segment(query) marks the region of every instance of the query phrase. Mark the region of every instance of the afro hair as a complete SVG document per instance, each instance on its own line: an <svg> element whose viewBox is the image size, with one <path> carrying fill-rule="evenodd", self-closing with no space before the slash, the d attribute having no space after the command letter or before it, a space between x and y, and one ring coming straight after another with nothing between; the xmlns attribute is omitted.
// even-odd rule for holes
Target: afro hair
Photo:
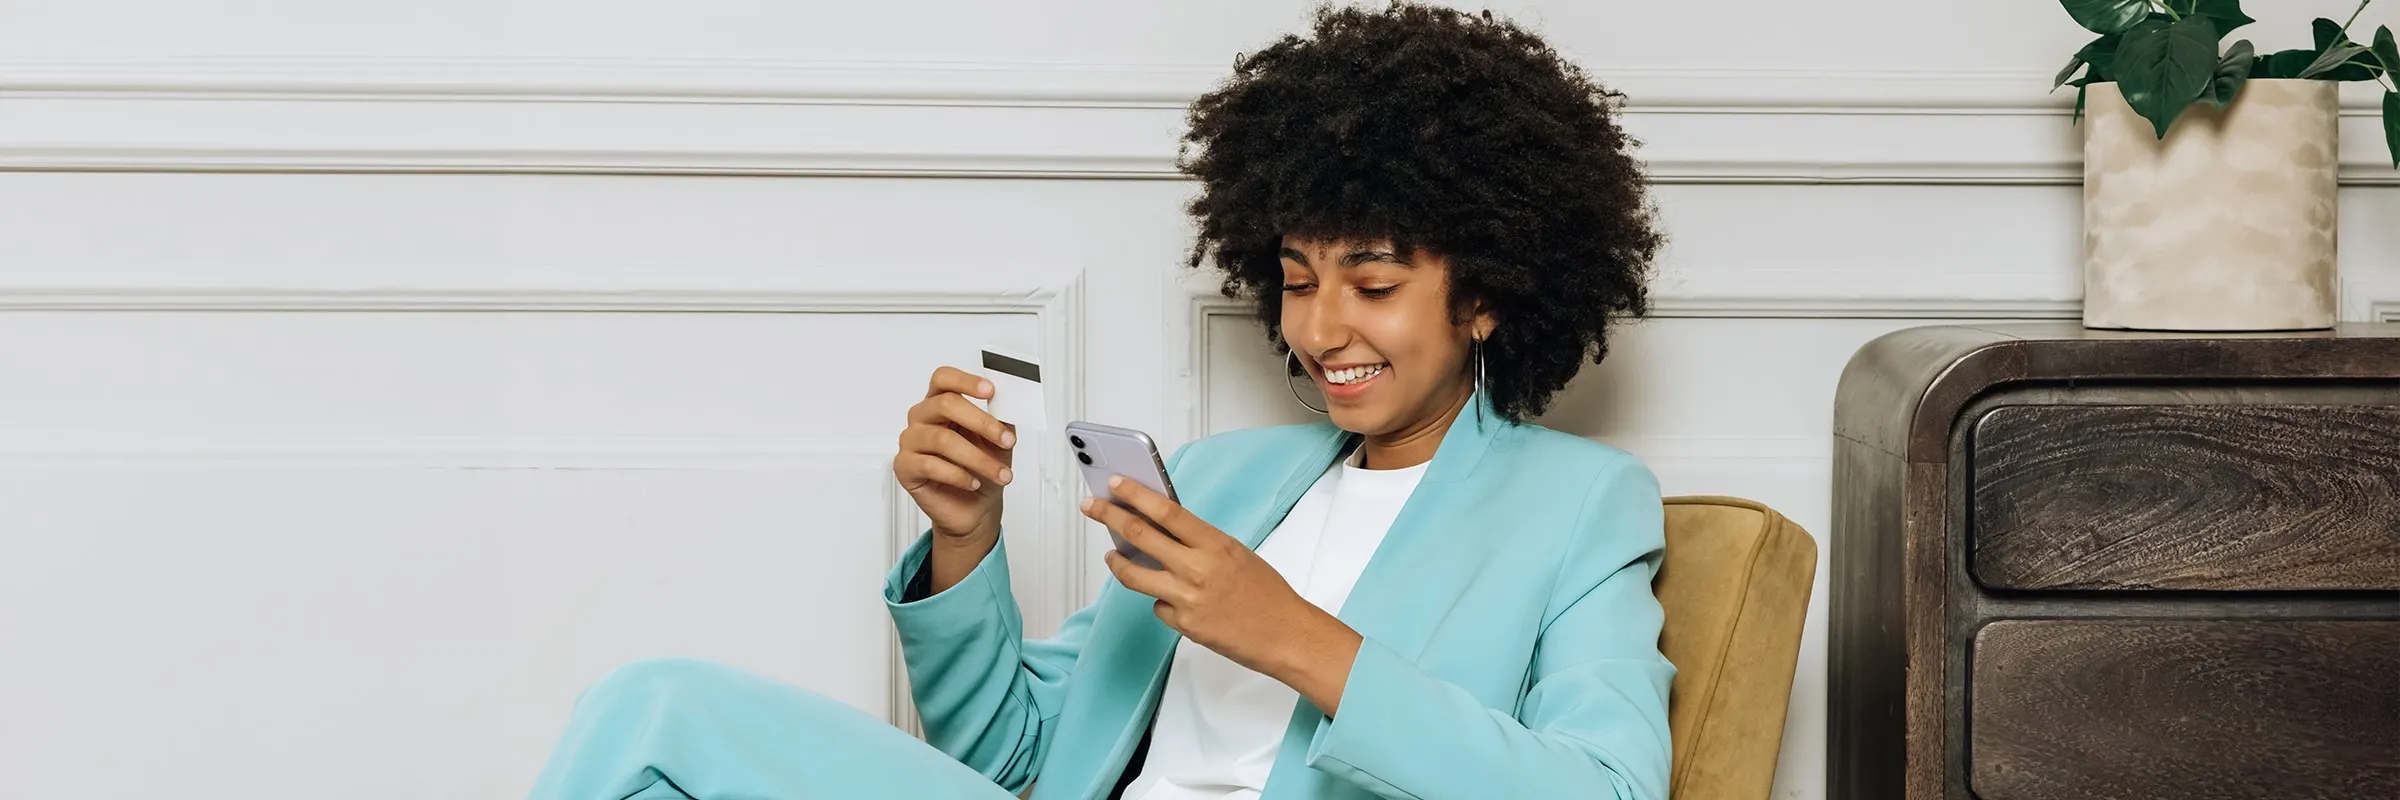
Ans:
<svg viewBox="0 0 2400 800"><path fill-rule="evenodd" d="M1282 237L1389 241L1403 253L1430 249L1451 263L1448 299L1455 322L1479 307L1500 323L1484 344L1487 390L1496 411L1521 422L1539 415L1582 366L1606 358L1610 321L1648 313L1647 282L1654 256L1664 244L1640 165L1629 152L1637 143L1619 129L1614 111L1621 94L1607 90L1535 35L1502 18L1410 3L1396 3L1381 10L1319 6L1310 36L1286 35L1260 51L1237 57L1231 77L1191 105L1177 165L1200 184L1188 207L1198 230L1187 268L1211 261L1223 274L1223 294L1250 300L1278 352L1289 352L1280 328Z"/></svg>

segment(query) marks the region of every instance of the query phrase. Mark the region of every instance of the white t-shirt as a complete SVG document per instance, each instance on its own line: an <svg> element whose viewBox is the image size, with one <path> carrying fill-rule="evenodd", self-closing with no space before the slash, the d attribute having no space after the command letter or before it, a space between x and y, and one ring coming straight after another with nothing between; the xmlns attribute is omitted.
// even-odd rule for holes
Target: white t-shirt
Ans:
<svg viewBox="0 0 2400 800"><path fill-rule="evenodd" d="M1145 763L1124 796L1130 800L1253 800L1260 796L1299 698L1295 690L1186 639L1179 642L1161 698ZM1336 614L1430 462L1391 471L1356 467L1356 451L1323 474L1256 550L1306 601Z"/></svg>

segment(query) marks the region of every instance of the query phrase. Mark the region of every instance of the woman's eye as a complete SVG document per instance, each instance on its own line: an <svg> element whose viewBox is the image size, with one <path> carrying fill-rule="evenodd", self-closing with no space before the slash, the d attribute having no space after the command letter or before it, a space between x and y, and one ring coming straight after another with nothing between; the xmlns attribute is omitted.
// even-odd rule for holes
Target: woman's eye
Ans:
<svg viewBox="0 0 2400 800"><path fill-rule="evenodd" d="M1397 290L1398 286L1389 286L1391 287L1361 288L1357 291L1362 295L1371 298L1381 298L1386 297L1392 294Z"/></svg>
<svg viewBox="0 0 2400 800"><path fill-rule="evenodd" d="M1314 284L1300 283L1286 283L1282 285L1282 291L1286 293L1294 293L1303 292L1314 288Z"/></svg>

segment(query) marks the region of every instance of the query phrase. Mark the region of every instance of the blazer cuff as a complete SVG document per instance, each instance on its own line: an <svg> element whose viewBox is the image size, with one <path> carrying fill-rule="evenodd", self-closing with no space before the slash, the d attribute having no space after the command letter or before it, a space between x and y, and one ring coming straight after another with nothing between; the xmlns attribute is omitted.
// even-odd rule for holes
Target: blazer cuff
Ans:
<svg viewBox="0 0 2400 800"><path fill-rule="evenodd" d="M912 640L945 639L992 624L995 611L1005 617L1016 613L1009 577L1004 537L965 578L943 591L921 598L910 597L911 584L930 569L929 558L932 532L928 531L915 540L887 575L883 591L884 600L904 643ZM1004 618L1003 625L1017 621Z"/></svg>
<svg viewBox="0 0 2400 800"><path fill-rule="evenodd" d="M1338 715L1322 722L1306 754L1306 764L1387 797L1414 797L1393 781L1404 779L1411 755L1391 748L1392 731L1442 731L1451 720L1439 719L1434 704L1422 700L1433 695L1433 687L1424 685L1437 680L1373 638L1363 638L1340 697ZM1413 768L1439 767L1430 763Z"/></svg>

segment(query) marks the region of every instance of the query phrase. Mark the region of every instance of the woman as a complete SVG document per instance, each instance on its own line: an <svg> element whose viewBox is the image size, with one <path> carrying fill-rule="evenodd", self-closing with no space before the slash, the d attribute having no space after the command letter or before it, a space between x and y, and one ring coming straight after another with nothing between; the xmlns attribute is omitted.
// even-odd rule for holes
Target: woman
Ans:
<svg viewBox="0 0 2400 800"><path fill-rule="evenodd" d="M1606 94L1534 36L1505 22L1436 8L1399 6L1383 11L1319 10L1312 38L1288 37L1238 61L1232 80L1194 104L1184 166L1200 183L1193 265L1213 259L1229 295L1247 297L1292 367L1323 389L1327 422L1214 435L1176 450L1169 467L1182 507L1127 480L1112 491L1133 510L1088 501L1084 511L1162 562L1155 571L1108 552L1112 580L1050 640L1023 640L998 525L1014 433L965 399L991 396L988 383L944 367L909 415L894 473L933 523L890 574L886 591L928 737L923 743L846 706L798 689L698 661L644 662L619 669L587 692L534 794L540 799L886 797L1039 798L1664 798L1669 758L1667 695L1673 668L1656 649L1663 614L1649 587L1663 547L1660 493L1649 470L1622 451L1528 423L1586 362L1605 356L1609 321L1646 310L1644 278L1661 240Z"/></svg>

